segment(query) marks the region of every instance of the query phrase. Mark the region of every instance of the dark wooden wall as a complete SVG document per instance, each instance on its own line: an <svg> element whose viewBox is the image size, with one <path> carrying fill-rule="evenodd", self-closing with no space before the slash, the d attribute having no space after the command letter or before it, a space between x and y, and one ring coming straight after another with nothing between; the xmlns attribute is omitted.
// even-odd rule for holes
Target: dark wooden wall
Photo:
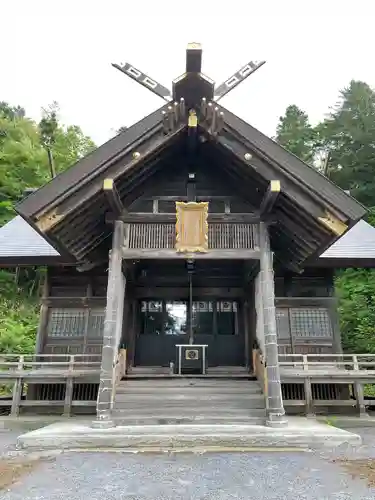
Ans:
<svg viewBox="0 0 375 500"><path fill-rule="evenodd" d="M42 312L37 345L38 352L59 353L100 353L106 300L107 267L96 268L88 272L80 273L73 267L50 267L48 271L48 279L42 300ZM279 342L286 348L303 349L312 352L341 348L337 317L337 306L333 291L333 277L332 270L315 268L306 270L301 276L278 271L275 277L275 286ZM144 261L128 272L123 335L128 343L132 342L130 332L137 332L139 301L148 298L188 299L188 288L187 273L183 262L154 263ZM215 298L239 300L240 308L248 300L249 328L253 329L253 301L250 290L244 287L244 270L242 262L231 262L207 261L200 264L193 277L195 300L211 297ZM314 345L323 347L316 349Z"/></svg>
<svg viewBox="0 0 375 500"><path fill-rule="evenodd" d="M238 195L238 191L230 178L213 164L205 163L195 164L193 168L183 163L166 166L142 185L142 190L132 194L132 198L126 200L129 211L134 212L145 212L176 213L175 201L184 201L187 195L187 184L189 171L195 174L195 193L198 201L209 201L209 211L213 213L223 213L227 212L236 213L253 212L253 206Z"/></svg>

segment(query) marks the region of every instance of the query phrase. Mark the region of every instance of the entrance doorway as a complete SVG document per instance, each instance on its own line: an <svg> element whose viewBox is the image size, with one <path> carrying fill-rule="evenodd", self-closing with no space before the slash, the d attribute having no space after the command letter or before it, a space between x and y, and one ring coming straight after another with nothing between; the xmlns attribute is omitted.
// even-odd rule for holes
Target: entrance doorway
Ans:
<svg viewBox="0 0 375 500"><path fill-rule="evenodd" d="M232 300L209 299L199 300L194 297L191 304L186 300L142 300L139 305L140 321L140 328L137 337L135 355L135 364L143 366L169 366L170 362L176 360L176 344L189 344L191 331L193 344L207 344L207 358L209 366L240 366L245 364L245 351L243 330L240 318L238 301Z"/></svg>

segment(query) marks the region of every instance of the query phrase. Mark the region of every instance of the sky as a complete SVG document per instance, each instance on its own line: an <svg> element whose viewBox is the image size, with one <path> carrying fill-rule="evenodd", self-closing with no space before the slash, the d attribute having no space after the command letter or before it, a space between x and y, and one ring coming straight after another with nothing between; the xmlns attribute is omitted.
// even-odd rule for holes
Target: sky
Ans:
<svg viewBox="0 0 375 500"><path fill-rule="evenodd" d="M363 80L375 88L374 39L375 3L371 0L314 0L265 0L258 5L244 0L191 1L187 2L172 1L58 0L1 0L0 13L1 24L0 100L25 107L28 115L37 120L42 108L56 100L59 104L62 123L77 125L99 145L112 137L120 126L129 126L164 104L162 100L112 67L111 63L129 62L170 89L173 79L184 72L186 46L188 42L200 42L203 46L203 72L219 84L251 60L267 60L266 64L219 102L268 135L274 136L279 118L289 104L296 104L308 113L313 124L321 120L338 99L339 91L353 79Z"/></svg>

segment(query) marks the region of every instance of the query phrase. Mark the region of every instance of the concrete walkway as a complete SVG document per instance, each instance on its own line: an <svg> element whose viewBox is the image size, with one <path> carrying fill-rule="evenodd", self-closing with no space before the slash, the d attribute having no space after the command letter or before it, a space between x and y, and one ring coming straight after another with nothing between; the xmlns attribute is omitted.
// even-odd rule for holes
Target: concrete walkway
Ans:
<svg viewBox="0 0 375 500"><path fill-rule="evenodd" d="M130 426L119 426L108 429L97 429L91 427L91 422L78 421L58 422L36 430L20 435L17 442L18 447L24 449L43 450L62 449L66 450L83 449L118 449L131 451L136 450L197 450L201 449L226 450L257 448L288 448L311 449L334 448L343 444L358 446L362 443L359 435L337 428L316 420L302 417L290 417L288 427L279 429L258 425L146 425Z"/></svg>

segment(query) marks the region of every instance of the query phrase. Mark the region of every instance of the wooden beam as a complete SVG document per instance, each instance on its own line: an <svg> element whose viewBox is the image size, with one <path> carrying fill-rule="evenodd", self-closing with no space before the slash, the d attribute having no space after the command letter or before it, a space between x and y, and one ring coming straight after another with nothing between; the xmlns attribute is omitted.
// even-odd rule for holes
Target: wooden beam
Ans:
<svg viewBox="0 0 375 500"><path fill-rule="evenodd" d="M123 205L120 197L112 178L106 178L103 182L103 190L111 209L116 216L118 216L126 211Z"/></svg>
<svg viewBox="0 0 375 500"><path fill-rule="evenodd" d="M134 290L136 298L153 298L156 296L159 298L171 298L171 292L173 296L184 298L189 298L189 287L177 287L149 286L151 287L143 286L136 286ZM223 299L230 298L237 299L235 298L240 298L244 295L244 291L243 287L193 287L193 298L214 297L219 297Z"/></svg>
<svg viewBox="0 0 375 500"><path fill-rule="evenodd" d="M279 180L271 180L269 184L268 188L264 196L260 206L260 215L271 213L276 201L280 194L281 190L281 185Z"/></svg>
<svg viewBox="0 0 375 500"><path fill-rule="evenodd" d="M274 216L266 216L262 218L258 214L252 213L232 213L228 214L224 213L212 213L208 215L208 223L242 223L257 224L262 221L271 222ZM123 214L118 218L121 220L128 223L172 223L176 222L176 215L173 213L156 213L156 214L149 212L130 212ZM106 213L106 223L109 224L113 223L116 218L113 213Z"/></svg>
<svg viewBox="0 0 375 500"><path fill-rule="evenodd" d="M260 254L259 250L243 249L231 249L227 250L217 249L210 250L205 253L197 253L191 254L177 252L173 249L124 249L122 254L124 259L178 259L182 260L190 258L197 260L224 259L259 259Z"/></svg>

